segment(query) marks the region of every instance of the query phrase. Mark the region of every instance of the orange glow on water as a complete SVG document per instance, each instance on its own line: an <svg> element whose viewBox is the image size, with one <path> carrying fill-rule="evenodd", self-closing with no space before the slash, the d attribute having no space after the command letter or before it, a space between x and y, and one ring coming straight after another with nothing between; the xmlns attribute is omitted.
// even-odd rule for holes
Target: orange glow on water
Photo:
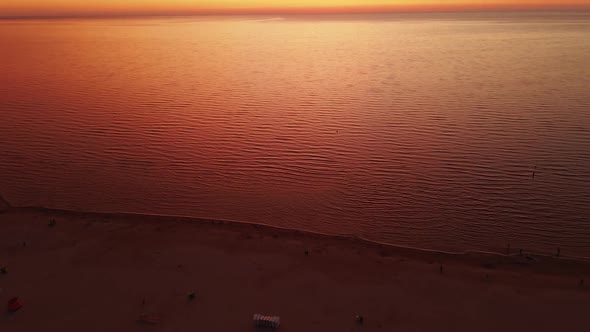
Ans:
<svg viewBox="0 0 590 332"><path fill-rule="evenodd" d="M441 11L464 10L541 9L590 9L590 2L586 0L436 0L284 0L280 1L272 0L170 0L166 1L156 0L129 0L125 1L113 0L4 0L0 5L0 15L46 15L67 14L169 14L228 13L260 13L283 12L291 13L368 12L409 11Z"/></svg>

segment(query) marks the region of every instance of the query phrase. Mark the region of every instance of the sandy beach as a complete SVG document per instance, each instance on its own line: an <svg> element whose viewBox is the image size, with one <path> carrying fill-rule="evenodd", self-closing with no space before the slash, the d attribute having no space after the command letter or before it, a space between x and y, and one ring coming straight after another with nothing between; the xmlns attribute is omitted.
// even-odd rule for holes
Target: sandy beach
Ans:
<svg viewBox="0 0 590 332"><path fill-rule="evenodd" d="M579 280L590 275L588 263L544 257L471 254L453 255L390 247L354 239L324 236L254 225L194 219L115 214L95 214L31 208L9 208L0 215L0 265L7 270L0 277L0 301L4 307L0 320L0 331L253 331L252 315L256 313L280 315L283 331L587 331L589 326L590 286L582 287ZM6 302L17 295L23 307L15 313L6 313ZM155 324L137 321L142 313L157 318ZM364 325L355 323L356 314L364 315ZM52 218L57 222L52 228L47 224ZM186 295L195 292L193 301Z"/></svg>

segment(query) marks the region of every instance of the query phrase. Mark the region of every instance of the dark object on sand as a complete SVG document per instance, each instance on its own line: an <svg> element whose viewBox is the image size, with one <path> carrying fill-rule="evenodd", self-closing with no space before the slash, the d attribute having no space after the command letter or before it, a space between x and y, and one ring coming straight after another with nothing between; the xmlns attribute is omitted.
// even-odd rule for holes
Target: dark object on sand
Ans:
<svg viewBox="0 0 590 332"><path fill-rule="evenodd" d="M584 286L584 279L581 279L579 283L579 286L582 287Z"/></svg>
<svg viewBox="0 0 590 332"><path fill-rule="evenodd" d="M519 254L521 256L523 256L523 249L520 249Z"/></svg>
<svg viewBox="0 0 590 332"><path fill-rule="evenodd" d="M482 265L484 268L489 269L495 269L496 267L496 265L492 263L486 263Z"/></svg>
<svg viewBox="0 0 590 332"><path fill-rule="evenodd" d="M560 249L558 246L557 250L556 257L560 257Z"/></svg>
<svg viewBox="0 0 590 332"><path fill-rule="evenodd" d="M276 316L269 316L258 314L254 314L253 317L253 321L256 327L264 327L269 328L276 329L280 327L280 317Z"/></svg>
<svg viewBox="0 0 590 332"><path fill-rule="evenodd" d="M147 314L141 314L138 319L138 322L142 323L149 324L153 325L158 324L162 321L161 320L160 316Z"/></svg>
<svg viewBox="0 0 590 332"><path fill-rule="evenodd" d="M440 270L440 274L443 274L444 267L442 266L444 265L440 265L439 272Z"/></svg>
<svg viewBox="0 0 590 332"><path fill-rule="evenodd" d="M357 324L363 324L364 322L364 317L361 315L356 315L355 318L355 322L356 320Z"/></svg>
<svg viewBox="0 0 590 332"><path fill-rule="evenodd" d="M11 312L15 312L22 308L22 304L19 301L18 297L14 297L8 301L7 306L7 311Z"/></svg>
<svg viewBox="0 0 590 332"><path fill-rule="evenodd" d="M56 226L56 221L55 219L51 219L48 224L49 227L53 227Z"/></svg>
<svg viewBox="0 0 590 332"><path fill-rule="evenodd" d="M197 297L196 296L195 292L189 292L187 295L189 300L193 300Z"/></svg>
<svg viewBox="0 0 590 332"><path fill-rule="evenodd" d="M7 267L4 267L0 268L0 273L3 274L7 274Z"/></svg>
<svg viewBox="0 0 590 332"><path fill-rule="evenodd" d="M309 251L307 250L305 250L304 254L306 255L304 256L309 256Z"/></svg>

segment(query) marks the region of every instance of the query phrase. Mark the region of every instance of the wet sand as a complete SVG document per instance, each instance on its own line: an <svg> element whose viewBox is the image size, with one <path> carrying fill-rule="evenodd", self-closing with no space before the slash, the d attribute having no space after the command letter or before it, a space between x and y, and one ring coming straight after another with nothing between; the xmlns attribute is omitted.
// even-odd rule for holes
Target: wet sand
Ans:
<svg viewBox="0 0 590 332"><path fill-rule="evenodd" d="M283 331L587 331L589 323L590 283L584 288L579 285L581 278L590 278L589 263L545 257L474 254L454 255L385 246L354 239L319 235L262 226L197 219L116 214L97 214L30 208L11 208L0 214L0 266L7 267L7 273L0 275L1 331L255 331L251 316L256 313L280 315ZM5 313L6 302L17 295L24 306L15 313ZM155 325L137 320L143 313L159 318ZM356 314L364 315L364 325L358 325L355 321ZM57 221L54 227L47 225L52 218ZM195 292L195 300L188 299L189 292Z"/></svg>

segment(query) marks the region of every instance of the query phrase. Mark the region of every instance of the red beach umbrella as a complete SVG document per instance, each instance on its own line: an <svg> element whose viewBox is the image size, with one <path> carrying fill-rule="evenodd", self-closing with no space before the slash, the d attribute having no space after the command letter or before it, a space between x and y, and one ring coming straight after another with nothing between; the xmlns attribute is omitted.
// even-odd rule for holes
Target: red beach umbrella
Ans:
<svg viewBox="0 0 590 332"><path fill-rule="evenodd" d="M7 304L7 310L10 312L15 312L19 310L22 306L23 305L19 302L18 297L13 297L15 298L10 299Z"/></svg>

